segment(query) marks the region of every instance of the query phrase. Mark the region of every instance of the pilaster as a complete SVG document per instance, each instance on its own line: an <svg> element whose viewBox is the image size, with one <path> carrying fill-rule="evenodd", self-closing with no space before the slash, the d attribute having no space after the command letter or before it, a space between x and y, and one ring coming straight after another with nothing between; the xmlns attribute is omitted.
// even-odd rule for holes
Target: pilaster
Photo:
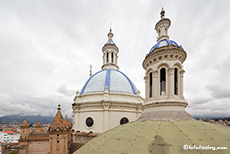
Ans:
<svg viewBox="0 0 230 154"><path fill-rule="evenodd" d="M149 97L149 85L148 78L149 78L147 74L144 78L145 82L145 99L147 100Z"/></svg>
<svg viewBox="0 0 230 154"><path fill-rule="evenodd" d="M174 84L173 71L174 69L173 68L169 68L168 70L169 84L169 98L172 98L174 94Z"/></svg>
<svg viewBox="0 0 230 154"><path fill-rule="evenodd" d="M185 71L183 70L181 70L180 73L180 96L183 100L184 99L183 90L183 80Z"/></svg>
<svg viewBox="0 0 230 154"><path fill-rule="evenodd" d="M153 97L157 97L158 88L157 84L158 85L157 83L158 79L158 71L154 71L153 74L153 86L152 87Z"/></svg>

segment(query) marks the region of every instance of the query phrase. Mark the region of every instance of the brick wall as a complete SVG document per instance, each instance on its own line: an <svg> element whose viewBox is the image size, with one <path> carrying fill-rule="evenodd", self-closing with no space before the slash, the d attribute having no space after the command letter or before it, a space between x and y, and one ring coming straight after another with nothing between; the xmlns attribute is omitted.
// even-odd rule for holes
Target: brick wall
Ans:
<svg viewBox="0 0 230 154"><path fill-rule="evenodd" d="M30 141L28 145L28 154L48 154L49 148L49 141Z"/></svg>

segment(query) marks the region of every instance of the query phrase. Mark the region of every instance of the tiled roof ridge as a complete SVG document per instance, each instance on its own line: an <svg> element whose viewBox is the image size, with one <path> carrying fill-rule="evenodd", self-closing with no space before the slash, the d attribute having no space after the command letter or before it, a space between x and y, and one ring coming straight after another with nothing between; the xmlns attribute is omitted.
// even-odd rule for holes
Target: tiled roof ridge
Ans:
<svg viewBox="0 0 230 154"><path fill-rule="evenodd" d="M21 126L22 127L29 127L29 125L27 121L26 122L26 118L24 118L24 120Z"/></svg>
<svg viewBox="0 0 230 154"><path fill-rule="evenodd" d="M59 104L57 110L58 108L58 110L51 125L52 126L50 126L48 131L69 131L71 128L70 129L69 124L66 120L68 119L65 120L62 115L60 106Z"/></svg>
<svg viewBox="0 0 230 154"><path fill-rule="evenodd" d="M34 127L39 128L41 128L41 125L38 119L36 126Z"/></svg>

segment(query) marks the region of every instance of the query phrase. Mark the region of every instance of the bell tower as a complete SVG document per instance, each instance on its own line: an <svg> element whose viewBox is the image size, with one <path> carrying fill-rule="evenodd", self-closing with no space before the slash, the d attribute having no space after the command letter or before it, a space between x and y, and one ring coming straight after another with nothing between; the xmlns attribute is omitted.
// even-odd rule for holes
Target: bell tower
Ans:
<svg viewBox="0 0 230 154"><path fill-rule="evenodd" d="M173 120L181 120L194 119L186 111L185 113L185 108L188 104L184 97L183 92L183 78L184 74L183 63L186 59L187 55L184 49L180 46L174 41L169 39L168 30L172 22L167 18L165 18L165 12L163 7L161 13L161 18L154 27L158 34L157 42L151 49L145 58L142 65L146 72L144 77L145 81L145 102L143 106L143 115L139 118L142 119L145 117L151 117L151 120L166 120L164 119Z"/></svg>
<svg viewBox="0 0 230 154"><path fill-rule="evenodd" d="M55 117L53 121L48 130L49 136L49 154L67 154L69 153L70 141L69 143L71 130L72 126L71 123L67 120L67 116L65 120L62 115L60 105L58 105L57 112Z"/></svg>
<svg viewBox="0 0 230 154"><path fill-rule="evenodd" d="M26 120L25 118L21 126L21 139L23 140L27 140L29 135L29 125Z"/></svg>
<svg viewBox="0 0 230 154"><path fill-rule="evenodd" d="M108 40L105 44L102 49L103 55L103 63L102 70L109 69L113 69L118 70L119 68L117 64L118 54L119 50L115 43L113 42L113 38L114 34L112 33L112 29L110 29L110 31L107 36L108 36Z"/></svg>

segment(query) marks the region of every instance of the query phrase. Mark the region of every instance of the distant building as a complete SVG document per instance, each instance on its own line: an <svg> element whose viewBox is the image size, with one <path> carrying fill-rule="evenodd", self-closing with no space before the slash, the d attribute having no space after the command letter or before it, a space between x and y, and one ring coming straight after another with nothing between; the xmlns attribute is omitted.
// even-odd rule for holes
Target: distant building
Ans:
<svg viewBox="0 0 230 154"><path fill-rule="evenodd" d="M2 146L3 144L0 140L0 154L2 154Z"/></svg>
<svg viewBox="0 0 230 154"><path fill-rule="evenodd" d="M67 119L67 117L64 119L62 115L60 106L59 104L58 109L58 110L54 119L51 125L48 130L49 131L45 131L38 121L33 132L29 133L29 125L25 118L21 126L21 135L19 140L20 146L19 154L68 154L69 149L71 141L71 133L72 125Z"/></svg>
<svg viewBox="0 0 230 154"><path fill-rule="evenodd" d="M1 132L0 133L0 141L6 144L9 143L17 143L19 139L20 135L20 134L17 133L12 131L3 131Z"/></svg>

